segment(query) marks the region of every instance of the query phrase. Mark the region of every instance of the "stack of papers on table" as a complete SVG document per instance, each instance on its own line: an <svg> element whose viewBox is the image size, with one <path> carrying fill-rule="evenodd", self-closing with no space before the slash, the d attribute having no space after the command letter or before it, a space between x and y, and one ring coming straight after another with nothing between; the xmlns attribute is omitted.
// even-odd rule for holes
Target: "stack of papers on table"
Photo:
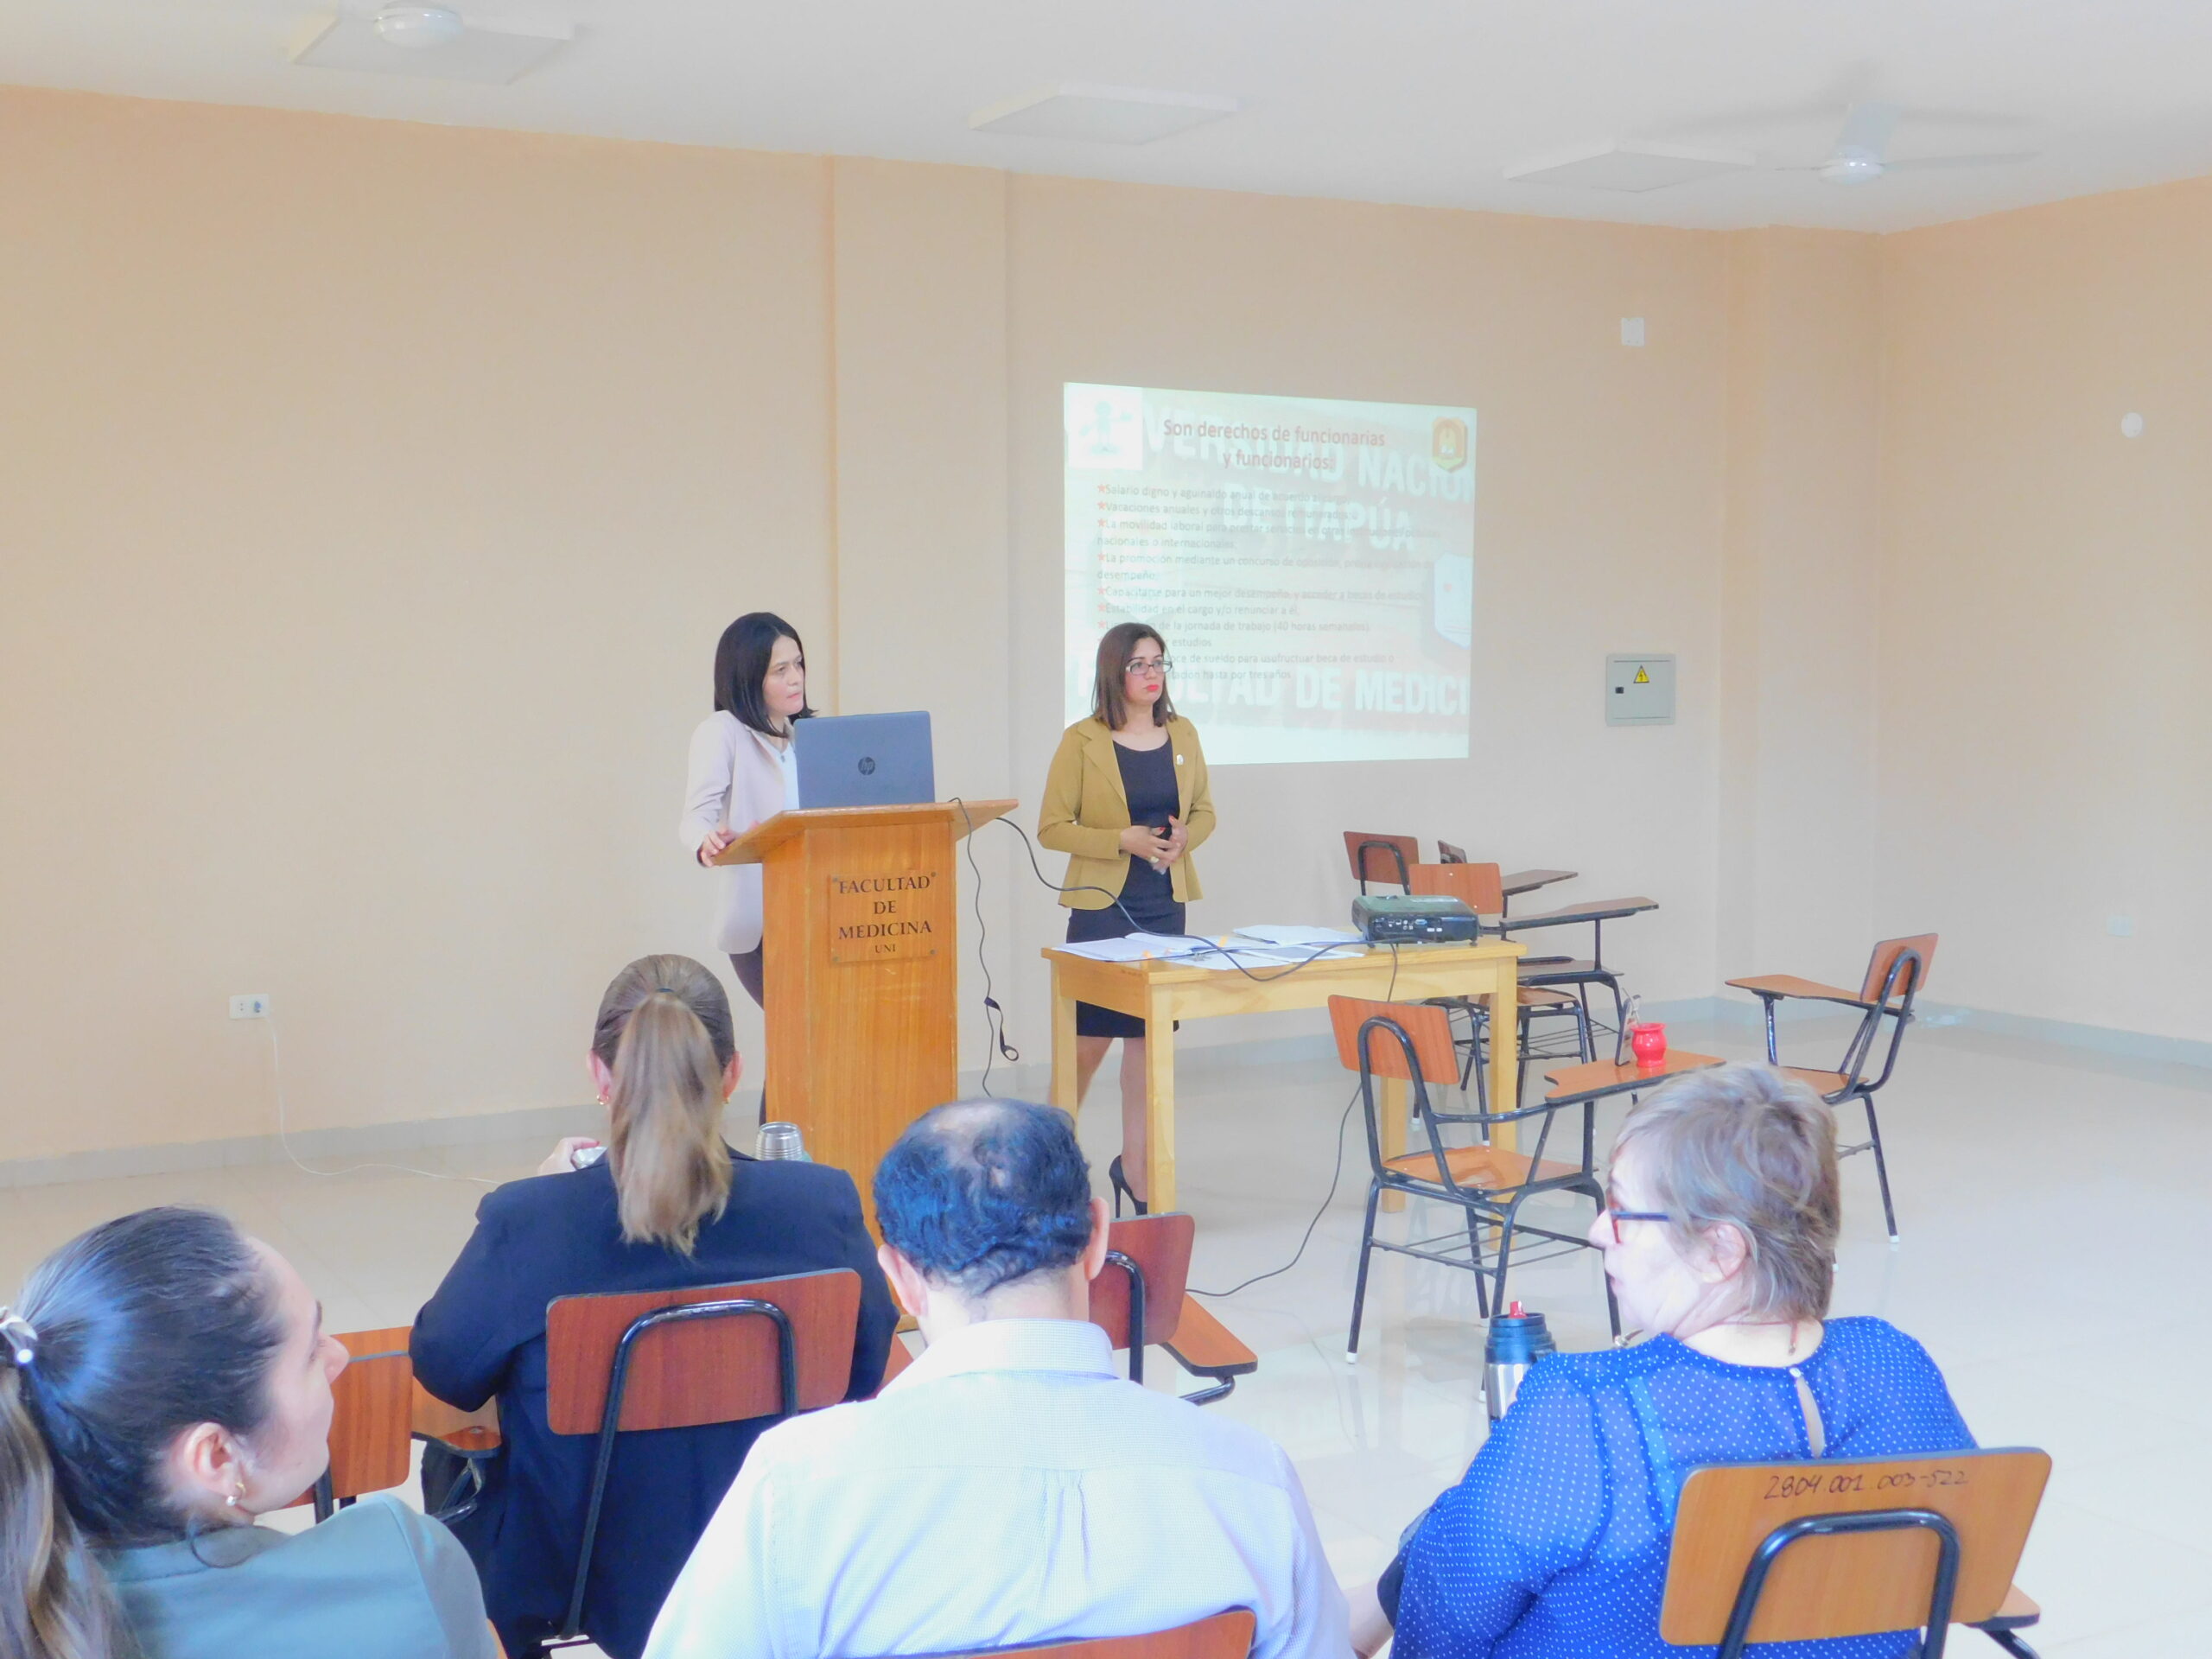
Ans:
<svg viewBox="0 0 2212 1659"><path fill-rule="evenodd" d="M1364 947L1358 936L1344 930L1299 925L1242 928L1217 940L1198 937L1141 933L1090 942L1062 944L1052 948L1067 954L1103 962L1122 963L1151 960L1175 960L1183 965L1224 970L1279 971L1319 959L1358 956Z"/></svg>
<svg viewBox="0 0 2212 1659"><path fill-rule="evenodd" d="M1103 962L1124 962L1183 957L1218 949L1214 941L1197 937L1136 933L1127 936L1081 943L1071 942L1056 945L1052 948L1066 954Z"/></svg>

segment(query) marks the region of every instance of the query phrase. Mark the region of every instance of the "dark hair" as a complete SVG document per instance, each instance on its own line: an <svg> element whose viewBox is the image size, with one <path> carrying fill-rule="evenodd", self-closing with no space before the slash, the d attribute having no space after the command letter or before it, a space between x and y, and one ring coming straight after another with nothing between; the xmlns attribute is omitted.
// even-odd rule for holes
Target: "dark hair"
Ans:
<svg viewBox="0 0 2212 1659"><path fill-rule="evenodd" d="M1050 1107L1017 1100L963 1100L936 1108L910 1125L880 1161L874 1177L874 1196L881 1236L926 1276L976 1298L1030 1274L1065 1268L1081 1257L1091 1237L1090 1175L1068 1114Z"/></svg>
<svg viewBox="0 0 2212 1659"><path fill-rule="evenodd" d="M104 1659L120 1639L119 1613L90 1551L172 1541L190 1530L164 1489L164 1458L178 1433L207 1421L248 1440L265 1424L270 1408L269 1373L284 1336L265 1265L230 1220L207 1210L162 1206L96 1226L54 1253L31 1274L8 1328L14 1338L0 1353L0 1652L37 1659Z"/></svg>
<svg viewBox="0 0 2212 1659"><path fill-rule="evenodd" d="M1111 729L1119 729L1128 712L1123 678L1126 666L1140 641L1149 639L1160 647L1164 658L1167 648L1158 632L1147 625L1133 621L1118 624L1108 630L1099 642L1096 660L1092 716ZM1152 708L1154 725L1165 726L1176 717L1163 676L1161 694Z"/></svg>
<svg viewBox="0 0 2212 1659"><path fill-rule="evenodd" d="M745 726L770 735L780 734L767 712L762 688L777 642L788 638L799 646L803 663L805 647L793 626L772 613L753 612L740 616L725 629L717 645L714 666L714 707L716 711L731 713ZM804 702L794 719L810 717L815 711Z"/></svg>
<svg viewBox="0 0 2212 1659"><path fill-rule="evenodd" d="M731 1185L731 1162L720 1131L724 1103L721 1077L735 1051L729 1002L719 981L700 963L681 955L656 955L635 961L618 974L601 999L592 1048L613 1074L608 1167L616 1185L623 1239L627 1243L653 1242L687 1256L693 1253L700 1222L723 1214Z"/></svg>

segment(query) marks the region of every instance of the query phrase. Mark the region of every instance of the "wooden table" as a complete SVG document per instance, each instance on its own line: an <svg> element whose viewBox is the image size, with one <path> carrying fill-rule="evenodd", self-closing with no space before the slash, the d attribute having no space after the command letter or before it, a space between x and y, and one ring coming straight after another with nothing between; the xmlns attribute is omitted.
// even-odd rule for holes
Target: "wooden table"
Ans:
<svg viewBox="0 0 2212 1659"><path fill-rule="evenodd" d="M1368 947L1358 957L1316 960L1293 969L1255 969L1254 976L1165 960L1107 963L1049 948L1042 952L1052 969L1052 1103L1072 1113L1077 1109L1076 1003L1084 1001L1146 1021L1148 1119L1148 1203L1154 1212L1173 1209L1177 1199L1173 1024L1178 1020L1323 1007L1332 995L1414 1002L1440 995L1488 1000L1490 1012L1489 1096L1494 1111L1517 1094L1517 964L1525 947L1516 942L1488 939L1478 943ZM1385 1079L1380 1111L1385 1158L1404 1151L1407 1116L1404 1084ZM1493 1145L1513 1150L1512 1125L1494 1131ZM1385 1194L1386 1208L1402 1208L1400 1195Z"/></svg>

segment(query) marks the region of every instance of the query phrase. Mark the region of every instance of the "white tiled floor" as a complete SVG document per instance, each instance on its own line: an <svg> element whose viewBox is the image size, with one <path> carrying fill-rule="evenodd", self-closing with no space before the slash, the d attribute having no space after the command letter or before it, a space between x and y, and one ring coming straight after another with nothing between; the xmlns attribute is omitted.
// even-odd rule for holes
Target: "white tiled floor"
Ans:
<svg viewBox="0 0 2212 1659"><path fill-rule="evenodd" d="M1915 1031L1884 1111L1904 1242L1886 1244L1870 1160L1849 1160L1837 1313L1879 1313L1920 1338L1936 1356L1981 1443L2043 1446L2057 1466L2018 1580L2046 1608L2037 1649L2070 1659L2203 1652L2212 1624L2212 1452L2193 1435L2194 1410L2212 1344L2194 1313L2203 1295L2202 1172L2212 1165L2212 1072L2114 1060L1952 1028ZM1383 1565L1402 1525L1460 1472L1483 1438L1479 1328L1468 1274L1378 1255L1361 1361L1348 1368L1343 1353L1364 1182L1362 1134L1356 1118L1344 1130L1343 1179L1298 1266L1213 1304L1222 1319L1263 1357L1260 1371L1216 1407L1279 1439L1298 1462L1336 1568L1350 1582ZM145 1204L181 1199L217 1204L289 1255L320 1293L336 1329L406 1324L461 1244L480 1185L372 1168L328 1179L270 1166L13 1191L0 1198L0 1286L10 1292L36 1256L92 1222ZM1223 1287L1287 1260L1321 1199L1350 1079L1321 1065L1224 1065L1192 1052L1180 1079L1182 1205L1199 1218L1194 1285ZM1579 1256L1517 1274L1512 1293L1548 1315L1563 1347L1598 1346L1608 1335L1595 1260ZM456 1176L506 1179L526 1173L544 1150L534 1143L424 1150L399 1159ZM1119 1132L1103 1082L1082 1125L1086 1146L1101 1171ZM1679 1046L1751 1058L1749 1029L1675 1028ZM1164 1354L1154 1356L1154 1382L1189 1387ZM1559 1218L1579 1229L1587 1206L1560 1204ZM1834 1043L1800 1037L1813 1060Z"/></svg>

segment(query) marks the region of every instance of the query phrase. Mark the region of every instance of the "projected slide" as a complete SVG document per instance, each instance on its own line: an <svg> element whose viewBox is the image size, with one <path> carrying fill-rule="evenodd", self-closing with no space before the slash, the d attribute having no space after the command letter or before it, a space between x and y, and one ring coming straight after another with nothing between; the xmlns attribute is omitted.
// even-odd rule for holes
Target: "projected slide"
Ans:
<svg viewBox="0 0 2212 1659"><path fill-rule="evenodd" d="M1134 618L1160 627L1174 664L1168 689L1177 709L1200 724L1211 764L1465 757L1468 753L1472 611L1476 411L1468 409L1072 384L1065 385L1065 707L1070 722L1090 713L1095 645L1105 627Z"/></svg>

